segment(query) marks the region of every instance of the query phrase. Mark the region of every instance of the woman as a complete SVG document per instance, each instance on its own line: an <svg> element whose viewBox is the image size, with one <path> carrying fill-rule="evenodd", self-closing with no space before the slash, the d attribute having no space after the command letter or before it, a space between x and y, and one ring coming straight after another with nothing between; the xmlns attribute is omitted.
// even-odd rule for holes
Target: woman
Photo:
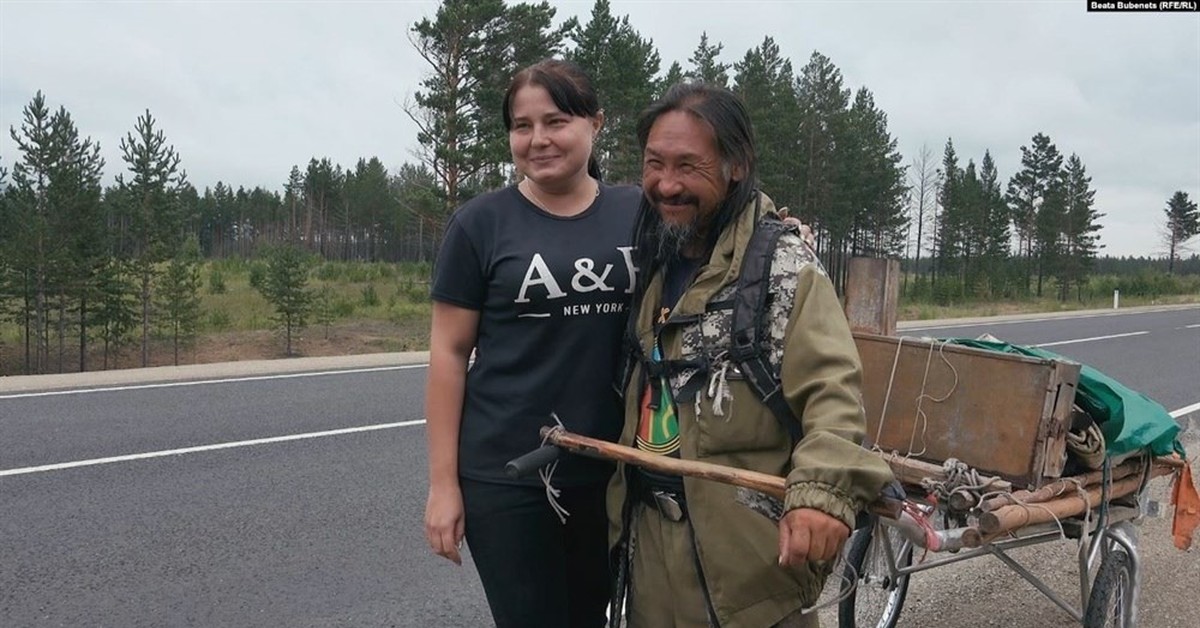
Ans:
<svg viewBox="0 0 1200 628"><path fill-rule="evenodd" d="M449 221L434 273L431 354L426 397L430 482L425 521L427 538L434 552L460 564L459 548L465 535L497 626L584 628L604 625L609 579L604 501L611 465L574 456L563 458L553 472L553 486L562 492L550 500L540 479L512 480L503 474L504 463L540 445L539 429L559 419L569 430L612 441L620 434L621 410L613 384L634 277L629 242L641 191L636 187L603 185L591 151L603 123L603 115L590 80L576 65L551 59L522 70L512 79L502 107L515 167L524 177L519 184L476 197L459 208ZM561 520L552 501L570 514Z"/></svg>

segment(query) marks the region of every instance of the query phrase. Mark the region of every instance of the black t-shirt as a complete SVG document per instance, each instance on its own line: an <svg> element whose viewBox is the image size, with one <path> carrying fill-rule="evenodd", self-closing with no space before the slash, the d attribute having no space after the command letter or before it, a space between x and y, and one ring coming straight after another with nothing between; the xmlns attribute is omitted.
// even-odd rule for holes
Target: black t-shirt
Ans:
<svg viewBox="0 0 1200 628"><path fill-rule="evenodd" d="M459 446L459 472L464 478L514 484L503 472L504 463L541 445L539 428L553 424L552 411L571 432L615 441L622 427L622 407L613 385L634 278L631 243L632 230L641 191L633 186L602 186L594 203L582 213L568 218L554 216L533 205L513 186L476 197L458 209L449 221L434 272L432 299L481 312L474 363L468 371ZM554 475L555 485L574 485L607 480L612 466L577 456L563 456ZM536 476L515 483L537 484Z"/></svg>

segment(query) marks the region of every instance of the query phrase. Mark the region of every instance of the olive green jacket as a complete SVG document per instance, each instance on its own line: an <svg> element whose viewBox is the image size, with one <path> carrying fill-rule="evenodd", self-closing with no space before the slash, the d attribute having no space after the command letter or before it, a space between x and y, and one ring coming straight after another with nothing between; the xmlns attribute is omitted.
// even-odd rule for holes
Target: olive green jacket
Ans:
<svg viewBox="0 0 1200 628"><path fill-rule="evenodd" d="M857 513L893 479L887 463L861 446L866 425L860 399L861 365L849 328L829 279L799 238L789 233L781 239L772 263L773 364L778 365L785 398L802 424L803 437L793 450L790 434L733 368L721 369L721 344L728 345L728 313L706 312L706 304L731 297L755 220L753 202L720 236L707 265L701 267L693 283L680 298L660 333L664 360L695 357L700 352L715 360L708 371L671 377L671 387L676 396L682 457L787 477L786 509L815 508L853 527ZM709 481L684 477L685 492L699 560L717 620L723 628L766 628L819 597L829 566L811 563L800 569L778 567L778 524L734 501L735 487ZM663 281L661 271L652 278L636 320L636 333L644 355L651 355ZM626 528L627 469L621 464L609 487L610 543L617 548ZM640 367L635 369L626 391L625 425L619 442L631 447L636 432L643 379ZM774 212L774 204L763 195L761 211ZM703 385L689 379L703 376Z"/></svg>

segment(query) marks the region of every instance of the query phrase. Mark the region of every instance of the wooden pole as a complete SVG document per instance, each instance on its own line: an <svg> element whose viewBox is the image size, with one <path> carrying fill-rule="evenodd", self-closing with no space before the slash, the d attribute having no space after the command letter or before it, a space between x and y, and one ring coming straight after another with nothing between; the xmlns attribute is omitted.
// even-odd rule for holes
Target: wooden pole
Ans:
<svg viewBox="0 0 1200 628"><path fill-rule="evenodd" d="M876 453L888 463L897 479L903 484L920 486L925 478L943 483L947 478L946 471L941 466L913 458L905 458L895 454L878 452ZM988 491L1012 491L1012 483L997 477L987 476L981 476L979 482L988 485Z"/></svg>
<svg viewBox="0 0 1200 628"><path fill-rule="evenodd" d="M982 506L983 511L990 512L1002 507L1019 503L1041 503L1064 495L1068 493L1100 483L1103 476L1102 471L1096 470L1081 475L1067 477L1046 485L1034 491L1019 490L987 499ZM1145 463L1140 459L1132 459L1124 462L1111 470L1111 481L1115 482L1140 472Z"/></svg>
<svg viewBox="0 0 1200 628"><path fill-rule="evenodd" d="M994 511L981 514L978 526L985 536L991 537L1009 532L1021 527L1076 516L1099 505L1102 495L1102 486L1092 485L1079 492L1036 504L1015 504L1001 507ZM1109 491L1109 499L1125 496L1137 491L1143 481L1139 473L1113 483ZM1151 478L1171 474L1172 470L1163 466L1152 467Z"/></svg>
<svg viewBox="0 0 1200 628"><path fill-rule="evenodd" d="M624 462L645 469L665 474L700 478L755 490L780 500L784 499L786 491L785 478L757 472L700 461L684 460L650 453L610 442L583 436L564 430L548 427L542 429L542 435L549 443L576 453L595 458Z"/></svg>
<svg viewBox="0 0 1200 628"><path fill-rule="evenodd" d="M544 427L540 432L546 442L577 454L599 459L622 462L660 473L704 479L758 491L774 499L783 500L786 493L785 478L743 469L700 461L686 460L659 455L610 442L583 436L555 427ZM988 540L1021 527L1079 515L1099 504L1102 494L1101 487L1089 481L1097 472L1074 477L1082 486L1083 491L1063 492L1063 487L1075 488L1073 479L1062 479L1037 491L1018 491L1012 495L1026 504L1001 504L980 516L978 529ZM881 453L899 480L906 483L919 484L922 478L945 480L945 473L940 466ZM1109 492L1109 499L1134 493L1142 484L1139 461L1129 460L1116 468L1123 477L1114 479ZM1150 478L1172 474L1184 462L1177 457L1154 458ZM897 500L881 498L869 506L873 513L893 519L899 518L901 503ZM1011 483L995 478L994 490L1011 489Z"/></svg>
<svg viewBox="0 0 1200 628"><path fill-rule="evenodd" d="M549 443L575 453L594 458L623 462L663 474L692 477L714 481L758 491L768 496L783 501L786 493L785 478L743 469L699 461L679 459L646 452L619 444L583 436L555 427L546 427L541 430L542 437ZM900 501L882 497L870 505L870 510L876 514L894 519L899 517Z"/></svg>

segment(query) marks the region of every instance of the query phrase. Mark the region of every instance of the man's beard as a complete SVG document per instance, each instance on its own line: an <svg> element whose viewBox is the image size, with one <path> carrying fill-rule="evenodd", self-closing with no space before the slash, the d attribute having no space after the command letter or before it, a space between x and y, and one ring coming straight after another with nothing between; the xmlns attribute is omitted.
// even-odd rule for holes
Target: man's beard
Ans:
<svg viewBox="0 0 1200 628"><path fill-rule="evenodd" d="M661 263L668 264L679 260L682 256L683 249L695 239L698 229L694 220L681 224L674 224L663 221L660 214L658 228L655 234L657 241L657 252L656 257Z"/></svg>
<svg viewBox="0 0 1200 628"><path fill-rule="evenodd" d="M656 258L660 263L667 264L679 260L682 256L684 249L700 237L699 214L695 215L689 220L683 223L673 223L665 221L657 208L663 201L668 200L674 204L690 204L698 207L698 199L682 196L678 196L667 199L657 197L651 199L658 217L658 223L653 235L656 242Z"/></svg>

